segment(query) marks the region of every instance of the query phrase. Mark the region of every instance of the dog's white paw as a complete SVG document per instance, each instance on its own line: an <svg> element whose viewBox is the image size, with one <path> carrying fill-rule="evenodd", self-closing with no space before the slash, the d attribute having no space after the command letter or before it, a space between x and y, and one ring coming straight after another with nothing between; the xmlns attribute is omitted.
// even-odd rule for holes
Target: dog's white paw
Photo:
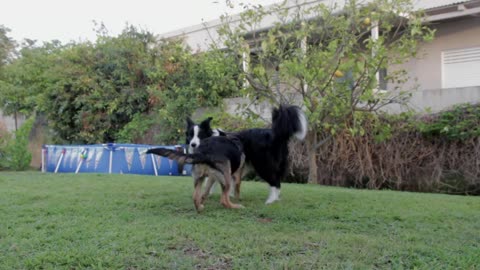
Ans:
<svg viewBox="0 0 480 270"><path fill-rule="evenodd" d="M279 189L275 187L270 187L270 193L268 198L265 203L267 205L279 200L281 199L279 197L280 193L280 189Z"/></svg>
<svg viewBox="0 0 480 270"><path fill-rule="evenodd" d="M268 205L274 202L276 200L272 200L268 199L265 203L267 205Z"/></svg>
<svg viewBox="0 0 480 270"><path fill-rule="evenodd" d="M266 199L268 200L264 203L267 205L271 204L277 201L280 201L280 198L276 198L278 199Z"/></svg>

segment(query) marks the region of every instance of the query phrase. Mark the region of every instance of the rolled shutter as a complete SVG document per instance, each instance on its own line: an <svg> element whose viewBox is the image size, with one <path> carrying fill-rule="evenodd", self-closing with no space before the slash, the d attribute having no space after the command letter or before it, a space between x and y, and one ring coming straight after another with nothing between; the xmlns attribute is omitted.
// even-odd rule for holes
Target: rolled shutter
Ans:
<svg viewBox="0 0 480 270"><path fill-rule="evenodd" d="M474 48L451 50L442 52L442 88L456 88L463 87L480 86L480 47L474 47Z"/></svg>

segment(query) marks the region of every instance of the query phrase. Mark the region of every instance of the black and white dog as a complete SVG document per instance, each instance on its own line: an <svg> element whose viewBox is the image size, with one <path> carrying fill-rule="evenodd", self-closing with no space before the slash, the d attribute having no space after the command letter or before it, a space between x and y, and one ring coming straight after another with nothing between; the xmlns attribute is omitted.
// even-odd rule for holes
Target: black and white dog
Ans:
<svg viewBox="0 0 480 270"><path fill-rule="evenodd" d="M257 175L266 181L270 186L270 194L266 201L266 205L279 200L281 185L281 180L285 177L288 167L288 144L291 138L295 137L300 140L304 139L307 133L307 120L304 113L299 107L290 105L282 105L272 110L272 127L261 129L249 129L237 132L227 133L218 129L212 130L210 126L211 117L207 119L196 126L191 119L187 119L187 129L186 136L189 149L193 150L200 145L202 140L211 136L224 136L237 138L241 142L245 156L245 162L246 166L253 168ZM238 196L240 182L235 183L235 195ZM213 183L211 182L207 184L207 190ZM243 169L241 175L245 173Z"/></svg>
<svg viewBox="0 0 480 270"><path fill-rule="evenodd" d="M266 205L272 203L280 199L281 180L285 177L288 167L288 155L289 157L288 143L293 136L302 141L306 137L307 131L307 119L300 107L289 105L280 105L278 108L274 108L272 112L272 124L271 128L257 129L249 129L231 134L238 138L242 144L245 157L245 162L246 166L250 165L258 175L270 185L270 194L266 201Z"/></svg>

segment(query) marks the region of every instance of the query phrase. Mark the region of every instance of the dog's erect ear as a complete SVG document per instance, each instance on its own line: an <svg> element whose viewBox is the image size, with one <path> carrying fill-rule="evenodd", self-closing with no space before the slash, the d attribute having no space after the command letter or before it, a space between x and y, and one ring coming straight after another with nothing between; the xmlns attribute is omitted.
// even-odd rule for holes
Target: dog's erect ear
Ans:
<svg viewBox="0 0 480 270"><path fill-rule="evenodd" d="M191 119L192 118L188 117L186 119L187 125L187 129L195 124L194 123Z"/></svg>
<svg viewBox="0 0 480 270"><path fill-rule="evenodd" d="M200 126L204 129L206 130L211 129L210 124L211 120L213 119L212 117L208 117L208 118L201 122Z"/></svg>

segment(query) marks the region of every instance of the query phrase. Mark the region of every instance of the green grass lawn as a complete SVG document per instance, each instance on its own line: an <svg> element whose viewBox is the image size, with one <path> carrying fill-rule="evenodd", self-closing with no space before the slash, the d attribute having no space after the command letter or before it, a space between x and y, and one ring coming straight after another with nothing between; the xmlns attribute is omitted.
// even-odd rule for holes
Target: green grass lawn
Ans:
<svg viewBox="0 0 480 270"><path fill-rule="evenodd" d="M264 202L268 194L267 184L259 182L244 182L242 186L242 203L246 209L226 210L220 205L218 190L208 201L202 215L195 212L191 197L193 189L192 179L188 177L162 177L127 175L68 174L14 173L0 172L0 269L204 269L412 269L480 269L480 198L403 192L358 190L311 185L283 184L280 202L266 206Z"/></svg>

